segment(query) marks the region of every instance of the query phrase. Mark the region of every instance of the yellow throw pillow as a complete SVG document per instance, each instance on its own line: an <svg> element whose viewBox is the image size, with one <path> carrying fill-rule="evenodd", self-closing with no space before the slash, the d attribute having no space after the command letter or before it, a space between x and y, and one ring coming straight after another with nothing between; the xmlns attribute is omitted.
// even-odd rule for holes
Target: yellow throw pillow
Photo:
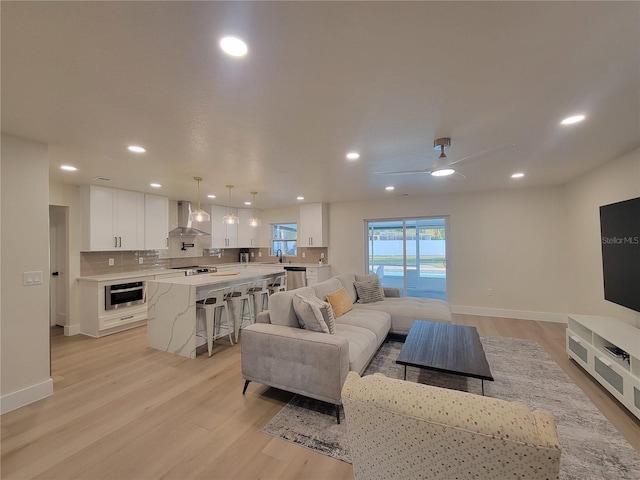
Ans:
<svg viewBox="0 0 640 480"><path fill-rule="evenodd" d="M336 318L341 316L348 311L352 310L353 306L352 302L347 292L344 287L339 290L335 292L327 294L327 300L331 306L334 312Z"/></svg>

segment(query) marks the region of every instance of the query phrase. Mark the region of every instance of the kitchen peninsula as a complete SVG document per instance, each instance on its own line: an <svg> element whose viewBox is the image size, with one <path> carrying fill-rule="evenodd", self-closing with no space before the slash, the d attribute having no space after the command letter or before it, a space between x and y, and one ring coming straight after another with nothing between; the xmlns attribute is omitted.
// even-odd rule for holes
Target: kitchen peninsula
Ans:
<svg viewBox="0 0 640 480"><path fill-rule="evenodd" d="M148 282L147 291L148 299L147 346L190 358L195 358L199 340L204 343L203 339L197 338L196 300L203 298L206 293L213 288L230 287L242 283L273 279L277 276L284 274L284 269L280 265L242 266L236 268L223 270L210 274L160 279Z"/></svg>

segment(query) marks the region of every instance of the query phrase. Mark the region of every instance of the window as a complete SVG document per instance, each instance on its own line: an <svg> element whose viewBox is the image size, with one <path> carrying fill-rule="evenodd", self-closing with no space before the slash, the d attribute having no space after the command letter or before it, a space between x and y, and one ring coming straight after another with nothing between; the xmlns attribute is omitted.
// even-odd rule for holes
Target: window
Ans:
<svg viewBox="0 0 640 480"><path fill-rule="evenodd" d="M279 250L284 256L297 256L297 223L288 223L284 224L271 224L271 255L277 255Z"/></svg>
<svg viewBox="0 0 640 480"><path fill-rule="evenodd" d="M437 218L426 217L422 218L403 218L380 221L366 221L367 234L366 243L367 260L369 273L377 273L383 286L399 288L405 296L428 298L447 299L447 231L448 219L444 217Z"/></svg>

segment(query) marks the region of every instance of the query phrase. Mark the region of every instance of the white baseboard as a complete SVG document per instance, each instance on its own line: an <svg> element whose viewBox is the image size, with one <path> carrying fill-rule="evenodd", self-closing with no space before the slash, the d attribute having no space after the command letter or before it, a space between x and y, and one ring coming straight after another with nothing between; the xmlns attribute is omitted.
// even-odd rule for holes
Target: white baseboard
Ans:
<svg viewBox="0 0 640 480"><path fill-rule="evenodd" d="M68 325L64 326L64 335L67 336L71 336L76 335L81 333L80 328L80 324L71 324L73 325Z"/></svg>
<svg viewBox="0 0 640 480"><path fill-rule="evenodd" d="M4 395L0 397L0 415L32 403L52 395L53 393L53 381L51 378L45 381L17 391Z"/></svg>
<svg viewBox="0 0 640 480"><path fill-rule="evenodd" d="M509 318L550 322L563 323L567 324L567 314L547 312L526 311L518 310L481 307L457 305L451 305L452 313L485 316Z"/></svg>

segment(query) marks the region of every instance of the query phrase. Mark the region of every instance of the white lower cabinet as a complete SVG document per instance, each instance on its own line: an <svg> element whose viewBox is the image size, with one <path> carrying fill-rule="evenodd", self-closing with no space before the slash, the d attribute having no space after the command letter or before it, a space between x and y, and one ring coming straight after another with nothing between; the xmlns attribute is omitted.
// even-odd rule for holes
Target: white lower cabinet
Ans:
<svg viewBox="0 0 640 480"><path fill-rule="evenodd" d="M306 267L306 277L307 285L315 285L329 279L331 276L331 268L327 264L322 266L314 267Z"/></svg>
<svg viewBox="0 0 640 480"><path fill-rule="evenodd" d="M570 314L566 334L566 349L569 357L573 359L637 417L640 418L640 329L614 318L597 316Z"/></svg>

